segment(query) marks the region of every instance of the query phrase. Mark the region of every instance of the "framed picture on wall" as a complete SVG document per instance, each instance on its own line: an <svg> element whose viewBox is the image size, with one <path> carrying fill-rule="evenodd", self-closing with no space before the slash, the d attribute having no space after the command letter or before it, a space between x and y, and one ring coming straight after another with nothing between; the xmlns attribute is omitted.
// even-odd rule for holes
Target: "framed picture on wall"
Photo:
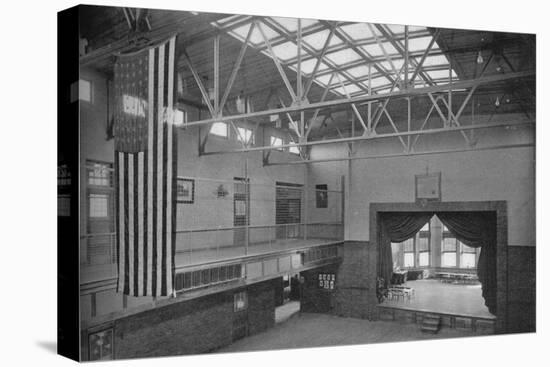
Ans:
<svg viewBox="0 0 550 367"><path fill-rule="evenodd" d="M190 204L194 203L194 193L195 179L179 178L177 180L177 203L183 203Z"/></svg>
<svg viewBox="0 0 550 367"><path fill-rule="evenodd" d="M416 201L441 201L441 172L436 172L436 173L417 175L415 177L415 197Z"/></svg>
<svg viewBox="0 0 550 367"><path fill-rule="evenodd" d="M315 186L316 192L316 208L327 208L328 206L328 188L326 184L319 184Z"/></svg>

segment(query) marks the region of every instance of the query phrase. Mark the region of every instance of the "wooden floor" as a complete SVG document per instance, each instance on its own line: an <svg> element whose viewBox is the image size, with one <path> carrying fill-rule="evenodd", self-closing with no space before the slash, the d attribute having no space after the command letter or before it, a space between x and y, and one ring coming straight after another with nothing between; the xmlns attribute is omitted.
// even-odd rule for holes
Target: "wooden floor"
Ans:
<svg viewBox="0 0 550 367"><path fill-rule="evenodd" d="M230 345L217 350L218 353L272 350L345 345L410 341L478 336L482 334L466 330L444 328L437 334L427 334L421 332L419 325L415 324L406 324L388 321L371 321L360 319L339 317L325 314L297 313L288 319L261 333L241 339Z"/></svg>
<svg viewBox="0 0 550 367"><path fill-rule="evenodd" d="M411 299L385 300L382 305L395 306L402 308L423 311L427 311L469 316L478 317L494 318L485 305L480 284L474 285L443 283L438 280L426 279L421 280L408 281L403 285L414 289L414 295Z"/></svg>

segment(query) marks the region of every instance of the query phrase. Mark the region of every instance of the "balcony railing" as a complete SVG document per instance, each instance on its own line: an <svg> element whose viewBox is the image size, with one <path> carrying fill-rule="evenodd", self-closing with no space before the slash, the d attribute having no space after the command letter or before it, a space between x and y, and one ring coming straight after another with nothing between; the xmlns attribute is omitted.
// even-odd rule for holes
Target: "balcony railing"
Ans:
<svg viewBox="0 0 550 367"><path fill-rule="evenodd" d="M231 227L198 229L178 231L176 235L176 266L196 264L251 255L263 254L277 251L330 243L343 240L343 224L338 222L328 223L299 223L272 225Z"/></svg>
<svg viewBox="0 0 550 367"><path fill-rule="evenodd" d="M336 242L343 240L343 224L338 222L330 222L328 223L301 223L255 226L243 226L220 228L212 228L176 231L176 266L182 266L259 254ZM86 268L102 265L117 264L115 233L95 233L82 236L80 241L81 251L81 264Z"/></svg>

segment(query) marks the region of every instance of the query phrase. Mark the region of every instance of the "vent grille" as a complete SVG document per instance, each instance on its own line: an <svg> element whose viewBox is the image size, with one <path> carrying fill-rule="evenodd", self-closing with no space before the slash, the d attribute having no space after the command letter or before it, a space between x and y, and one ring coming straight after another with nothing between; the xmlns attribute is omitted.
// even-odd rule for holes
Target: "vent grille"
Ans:
<svg viewBox="0 0 550 367"><path fill-rule="evenodd" d="M231 281L242 278L242 264L236 264L234 265L230 265L186 272L176 274L176 283L175 281L176 291L182 291L204 287L225 282Z"/></svg>

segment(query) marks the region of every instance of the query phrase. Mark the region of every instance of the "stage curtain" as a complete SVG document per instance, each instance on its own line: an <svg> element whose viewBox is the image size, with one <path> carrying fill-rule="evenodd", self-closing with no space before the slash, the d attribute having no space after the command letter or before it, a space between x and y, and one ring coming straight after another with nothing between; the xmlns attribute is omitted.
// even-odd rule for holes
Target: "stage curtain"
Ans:
<svg viewBox="0 0 550 367"><path fill-rule="evenodd" d="M412 213L395 212L391 213L381 213L379 218L380 222L378 264L378 276L384 279L385 285L388 286L392 276L393 270L393 264L391 244L393 242L397 243L405 241L415 235L430 219L434 213Z"/></svg>
<svg viewBox="0 0 550 367"><path fill-rule="evenodd" d="M491 212L439 212L437 215L441 221L456 238L469 247L480 248L480 252L477 269L478 278L482 286L482 294L486 305L492 314L496 314L496 291L497 287L496 272L496 215Z"/></svg>

